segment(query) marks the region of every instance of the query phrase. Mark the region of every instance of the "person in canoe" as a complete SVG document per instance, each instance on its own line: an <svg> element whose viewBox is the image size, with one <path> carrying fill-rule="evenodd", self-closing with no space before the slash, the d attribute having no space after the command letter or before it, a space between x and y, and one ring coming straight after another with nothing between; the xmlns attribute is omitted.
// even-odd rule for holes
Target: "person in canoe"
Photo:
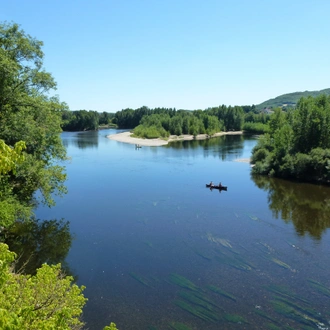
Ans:
<svg viewBox="0 0 330 330"><path fill-rule="evenodd" d="M213 182L211 180L210 185L210 187L213 187Z"/></svg>
<svg viewBox="0 0 330 330"><path fill-rule="evenodd" d="M222 186L221 181L219 184L219 188L223 187Z"/></svg>

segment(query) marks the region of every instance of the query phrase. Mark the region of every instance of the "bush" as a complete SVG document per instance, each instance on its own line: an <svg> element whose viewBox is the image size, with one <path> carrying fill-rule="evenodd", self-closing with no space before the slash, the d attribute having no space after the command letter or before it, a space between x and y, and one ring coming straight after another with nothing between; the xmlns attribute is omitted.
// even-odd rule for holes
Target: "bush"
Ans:
<svg viewBox="0 0 330 330"><path fill-rule="evenodd" d="M243 130L248 133L263 134L269 132L269 127L267 124L250 122L246 122L243 126Z"/></svg>
<svg viewBox="0 0 330 330"><path fill-rule="evenodd" d="M255 163L259 161L263 161L268 157L270 153L267 149L263 148L262 148L260 149L259 149L255 152L252 154L251 163L255 164Z"/></svg>
<svg viewBox="0 0 330 330"><path fill-rule="evenodd" d="M133 136L138 137L150 139L157 138L165 138L169 137L169 132L166 131L163 127L154 125L147 127L143 125L138 125L133 131Z"/></svg>
<svg viewBox="0 0 330 330"><path fill-rule="evenodd" d="M79 287L72 283L73 279L71 276L66 277L61 273L60 265L52 266L45 264L37 270L36 276L18 274L12 273L11 264L15 258L15 254L9 251L6 244L0 243L0 325L1 329L25 330L34 329L58 329L63 330L75 328L79 329L83 324L80 320L82 309L87 299L82 294L84 287Z"/></svg>

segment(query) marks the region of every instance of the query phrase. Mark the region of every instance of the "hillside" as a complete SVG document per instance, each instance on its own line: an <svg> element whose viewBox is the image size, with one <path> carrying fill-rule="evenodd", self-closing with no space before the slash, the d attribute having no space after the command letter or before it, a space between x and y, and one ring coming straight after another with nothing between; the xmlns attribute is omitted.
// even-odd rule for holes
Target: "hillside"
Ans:
<svg viewBox="0 0 330 330"><path fill-rule="evenodd" d="M294 107L299 99L302 97L314 96L313 97L317 96L321 94L325 94L330 95L330 88L326 89L325 89L318 91L314 91L296 92L292 93L284 94L272 99L270 99L256 106L257 109L271 108L280 107Z"/></svg>

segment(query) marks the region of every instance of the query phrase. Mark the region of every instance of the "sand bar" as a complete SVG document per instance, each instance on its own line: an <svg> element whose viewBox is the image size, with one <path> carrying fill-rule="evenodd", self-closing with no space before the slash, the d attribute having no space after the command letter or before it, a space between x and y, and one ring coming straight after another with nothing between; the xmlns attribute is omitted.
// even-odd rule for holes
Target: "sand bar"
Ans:
<svg viewBox="0 0 330 330"><path fill-rule="evenodd" d="M171 135L167 140L158 138L156 139L149 139L137 138L130 136L133 134L130 132L123 132L121 133L108 135L107 137L112 140L125 143L134 144L142 146L162 146L174 141L194 140L194 135L180 135L182 136ZM235 131L233 132L221 132L213 134L210 138L225 135L239 135L244 133L241 131ZM195 139L200 140L209 138L208 134L201 134L197 135Z"/></svg>
<svg viewBox="0 0 330 330"><path fill-rule="evenodd" d="M239 159L235 159L234 161L244 163L251 163L251 158L243 158Z"/></svg>

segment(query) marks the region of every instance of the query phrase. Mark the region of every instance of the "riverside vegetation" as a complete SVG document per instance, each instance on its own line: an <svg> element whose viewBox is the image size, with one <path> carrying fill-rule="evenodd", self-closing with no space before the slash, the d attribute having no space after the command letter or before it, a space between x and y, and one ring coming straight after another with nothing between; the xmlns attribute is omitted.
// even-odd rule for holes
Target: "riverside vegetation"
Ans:
<svg viewBox="0 0 330 330"><path fill-rule="evenodd" d="M68 109L66 104L59 101L59 97L50 97L46 94L57 86L53 77L43 69L43 43L26 34L17 24L1 23L0 28L0 240L0 329L77 329L83 326L81 319L82 309L87 299L83 295L84 287L74 284L73 277L65 275L60 264L47 264L47 260L38 260L39 268L28 271L22 264L19 270L15 261L16 254L10 251L4 242L11 234L12 227L19 228L19 224L27 224L35 230L31 232L32 237L38 225L33 217L33 210L39 202L49 206L54 205L54 194L61 195L67 191L64 185L66 175L60 162L66 160L66 152L60 137L62 118L62 113ZM67 232L67 225L53 220L41 226L44 231L54 227L59 234ZM116 329L116 325L112 324L104 329ZM38 190L38 199L35 197Z"/></svg>
<svg viewBox="0 0 330 330"><path fill-rule="evenodd" d="M269 132L260 138L252 153L253 173L262 174L289 179L297 179L303 181L322 183L328 184L330 180L330 96L322 95L316 97L300 98L296 108L287 112L276 109L269 122Z"/></svg>
<svg viewBox="0 0 330 330"><path fill-rule="evenodd" d="M96 130L101 127L115 127L123 129L132 129L135 137L150 138L167 138L171 135L191 134L195 136L199 134L207 134L211 136L215 133L222 131L238 131L243 129L248 132L255 133L263 133L268 130L268 123L270 117L267 113L257 110L255 106L228 106L222 105L202 110L177 110L174 108L157 108L151 109L146 106L143 106L137 109L125 109L118 111L114 114L100 113L84 110L72 111L64 110L62 113L62 128L66 131L71 131Z"/></svg>
<svg viewBox="0 0 330 330"><path fill-rule="evenodd" d="M239 131L243 129L250 132L257 133L262 133L268 130L267 123L269 119L268 115L262 112L258 112L254 106L228 106L223 105L216 107L212 107L204 110L196 110L192 111L182 110L177 110L174 108L160 108L150 109L145 106L135 110L130 109L126 109L116 112L115 116L112 121L120 128L132 128L133 136L145 138L167 138L171 135L176 135L189 134L195 136L199 134L206 134L210 136L218 132L225 131Z"/></svg>

